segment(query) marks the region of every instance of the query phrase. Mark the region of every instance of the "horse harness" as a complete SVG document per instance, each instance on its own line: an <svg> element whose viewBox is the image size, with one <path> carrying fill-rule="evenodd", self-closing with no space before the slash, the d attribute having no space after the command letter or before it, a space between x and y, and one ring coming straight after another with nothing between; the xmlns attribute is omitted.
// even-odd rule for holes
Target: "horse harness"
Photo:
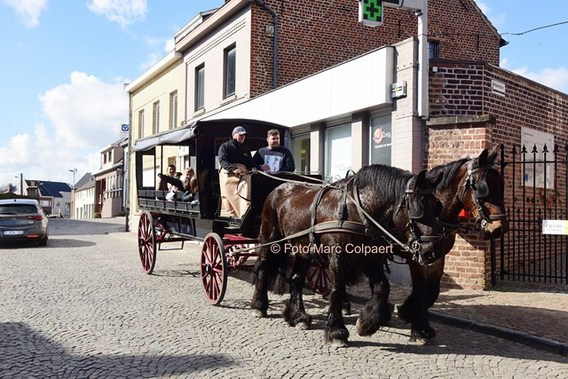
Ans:
<svg viewBox="0 0 568 379"><path fill-rule="evenodd" d="M473 191L475 204L481 219L477 218L476 222L479 222L482 228L485 228L491 221L504 220L507 218L506 214L491 215L487 216L479 199L486 197L489 193L489 189L487 183L483 181L476 183L472 173L479 171L492 169L494 166L489 166L473 169L473 159L469 159L467 169L468 175L464 184L464 196L466 191L468 188Z"/></svg>
<svg viewBox="0 0 568 379"><path fill-rule="evenodd" d="M378 238L377 232L383 232L382 238L392 245L398 245L402 251L411 252L413 261L415 260L421 264L425 264L425 259L420 252L423 242L437 241L442 237L438 236L420 236L418 232L418 228L415 221L423 217L424 213L423 208L413 213L409 204L408 196L416 192L412 188L412 183L414 176L409 179L406 185L405 193L399 204L395 207L395 215L404 208L407 209L409 221L407 225L409 229L411 237L406 244L400 241L380 224L370 215L363 209L359 194L359 188L353 183L352 189L353 195L349 194L348 186L353 180L355 176L352 176L347 183L341 186L328 185L323 187L319 190L310 207L311 216L311 225L308 231L310 248L319 242L318 235L328 233L349 233L371 238L375 240ZM335 220L326 221L317 223L317 209L320 204L323 197L330 189L341 189L342 193ZM347 212L347 206L350 199L353 202L360 218L361 222L346 220ZM426 194L426 191L420 192Z"/></svg>

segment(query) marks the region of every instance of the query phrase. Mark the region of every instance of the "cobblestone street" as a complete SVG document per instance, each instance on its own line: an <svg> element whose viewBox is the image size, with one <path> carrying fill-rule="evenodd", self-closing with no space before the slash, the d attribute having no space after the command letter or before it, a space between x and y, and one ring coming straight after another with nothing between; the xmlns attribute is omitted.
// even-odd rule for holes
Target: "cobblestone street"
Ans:
<svg viewBox="0 0 568 379"><path fill-rule="evenodd" d="M221 306L211 306L204 300L199 275L199 245L187 242L183 250L159 251L154 275L146 275L142 271L138 257L135 233L125 233L120 219L86 222L64 219L51 219L51 236L47 247L25 246L0 246L0 297L0 378L250 378L343 378L418 377L423 378L564 377L568 371L568 358L490 336L437 323L432 325L438 331L437 344L424 346L409 342L409 328L397 320L371 337L358 337L355 332L356 313L345 318L351 334L349 347L337 348L323 342L323 329L326 301L315 295L306 295L307 310L315 317L312 330L303 331L287 326L279 315L283 297L270 294L271 304L268 318L256 319L248 307L253 291L246 274L229 275L227 292Z"/></svg>

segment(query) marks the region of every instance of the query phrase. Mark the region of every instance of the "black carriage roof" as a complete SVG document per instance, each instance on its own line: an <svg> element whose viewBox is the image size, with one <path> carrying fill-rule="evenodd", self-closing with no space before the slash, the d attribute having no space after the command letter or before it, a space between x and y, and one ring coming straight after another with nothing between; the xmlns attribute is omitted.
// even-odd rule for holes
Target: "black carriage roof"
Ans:
<svg viewBox="0 0 568 379"><path fill-rule="evenodd" d="M248 136L266 138L266 132L270 129L278 129L281 133L291 128L285 126L261 120L245 119L218 119L214 120L200 120L186 126L169 130L144 138L135 141L132 149L136 152L148 150L160 145L178 145L195 138L199 138L200 134L208 138L223 137L231 138L232 129L236 126L242 126L246 129Z"/></svg>

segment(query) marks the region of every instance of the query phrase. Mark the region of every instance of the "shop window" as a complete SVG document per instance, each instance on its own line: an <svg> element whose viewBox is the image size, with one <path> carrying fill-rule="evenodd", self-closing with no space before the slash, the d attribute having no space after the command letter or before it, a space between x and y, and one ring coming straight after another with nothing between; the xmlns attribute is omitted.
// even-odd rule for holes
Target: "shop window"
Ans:
<svg viewBox="0 0 568 379"><path fill-rule="evenodd" d="M352 148L351 125L352 124L348 123L328 128L325 132L325 177L333 180L337 180L345 177L347 173L352 167Z"/></svg>
<svg viewBox="0 0 568 379"><path fill-rule="evenodd" d="M369 142L370 140L370 164L381 164L390 166L391 164L392 145L391 116L389 115L371 118L370 133Z"/></svg>

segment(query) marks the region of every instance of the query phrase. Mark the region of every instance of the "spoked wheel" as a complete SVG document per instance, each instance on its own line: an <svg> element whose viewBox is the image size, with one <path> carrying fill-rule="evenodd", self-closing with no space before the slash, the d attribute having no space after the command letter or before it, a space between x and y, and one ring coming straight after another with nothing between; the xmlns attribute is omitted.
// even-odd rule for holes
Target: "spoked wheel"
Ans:
<svg viewBox="0 0 568 379"><path fill-rule="evenodd" d="M311 265L306 275L306 280L309 287L316 293L321 295L325 297L330 294L330 278L328 266L321 263L316 260L312 260Z"/></svg>
<svg viewBox="0 0 568 379"><path fill-rule="evenodd" d="M156 252L157 254L156 243L155 228L154 228L152 215L148 211L143 211L140 216L138 231L138 249L143 269L147 274L151 274L154 269L156 261Z"/></svg>
<svg viewBox="0 0 568 379"><path fill-rule="evenodd" d="M200 270L201 268L201 279L206 298L212 305L218 305L223 299L225 294L226 288L228 268L222 241L220 236L216 233L209 233L204 240L202 248Z"/></svg>

